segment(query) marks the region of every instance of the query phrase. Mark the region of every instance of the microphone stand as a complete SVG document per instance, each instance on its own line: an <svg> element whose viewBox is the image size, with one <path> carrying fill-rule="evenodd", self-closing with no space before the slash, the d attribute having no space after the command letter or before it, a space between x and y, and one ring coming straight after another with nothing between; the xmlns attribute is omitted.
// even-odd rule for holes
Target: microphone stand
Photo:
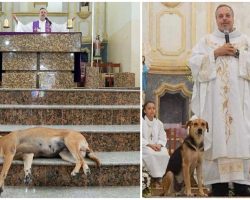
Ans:
<svg viewBox="0 0 250 200"><path fill-rule="evenodd" d="M49 23L51 27L52 22L46 17L45 16L45 20L49 22Z"/></svg>
<svg viewBox="0 0 250 200"><path fill-rule="evenodd" d="M229 36L229 31L225 29L224 31L225 37L225 39L226 43L230 43Z"/></svg>

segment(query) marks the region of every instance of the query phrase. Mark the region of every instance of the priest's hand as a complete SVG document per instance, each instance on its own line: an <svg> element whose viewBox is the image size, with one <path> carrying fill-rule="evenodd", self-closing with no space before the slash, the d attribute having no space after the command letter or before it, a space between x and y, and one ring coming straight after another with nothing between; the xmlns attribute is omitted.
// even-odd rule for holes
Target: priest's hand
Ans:
<svg viewBox="0 0 250 200"><path fill-rule="evenodd" d="M224 45L214 50L214 55L215 59L219 56L234 56L236 51L236 50L233 46L233 45L229 43L225 43Z"/></svg>
<svg viewBox="0 0 250 200"><path fill-rule="evenodd" d="M13 16L13 18L17 24L18 22L18 20L15 14L11 15Z"/></svg>

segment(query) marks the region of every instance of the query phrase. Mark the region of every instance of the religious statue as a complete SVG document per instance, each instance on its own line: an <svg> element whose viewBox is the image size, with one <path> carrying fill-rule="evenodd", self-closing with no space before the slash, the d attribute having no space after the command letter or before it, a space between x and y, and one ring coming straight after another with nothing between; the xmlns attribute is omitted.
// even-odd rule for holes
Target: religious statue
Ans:
<svg viewBox="0 0 250 200"><path fill-rule="evenodd" d="M94 56L96 57L100 57L101 55L101 44L100 37L101 36L97 35L94 43L94 52L95 52Z"/></svg>
<svg viewBox="0 0 250 200"><path fill-rule="evenodd" d="M149 68L146 64L145 61L145 56L143 56L142 59L143 63L142 61L143 66L142 75L142 90L145 91L146 91L147 85L148 74Z"/></svg>
<svg viewBox="0 0 250 200"><path fill-rule="evenodd" d="M80 12L88 12L89 10L89 2L80 2Z"/></svg>

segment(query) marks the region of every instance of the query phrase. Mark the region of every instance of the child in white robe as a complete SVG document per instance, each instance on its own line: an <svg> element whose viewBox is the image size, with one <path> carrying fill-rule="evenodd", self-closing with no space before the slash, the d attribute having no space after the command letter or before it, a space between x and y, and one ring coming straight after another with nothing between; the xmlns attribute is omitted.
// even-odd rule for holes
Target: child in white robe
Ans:
<svg viewBox="0 0 250 200"><path fill-rule="evenodd" d="M149 101L144 104L143 108L142 117L143 117L142 122L142 156L143 164L149 172L150 175L155 183L155 187L157 187L160 183L160 181L162 177L165 173L169 159L169 155L166 146L167 140L165 131L162 122L158 119L155 118L155 113L156 111L154 102L150 101Z"/></svg>

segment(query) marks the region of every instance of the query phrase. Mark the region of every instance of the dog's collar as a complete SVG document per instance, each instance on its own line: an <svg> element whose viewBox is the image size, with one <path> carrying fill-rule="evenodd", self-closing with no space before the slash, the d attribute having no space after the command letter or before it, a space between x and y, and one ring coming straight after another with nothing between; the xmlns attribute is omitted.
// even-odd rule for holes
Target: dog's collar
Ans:
<svg viewBox="0 0 250 200"><path fill-rule="evenodd" d="M200 151L204 151L204 144L202 141L198 146L197 144L194 139L195 138L190 137L189 135L184 141L185 144L191 149L195 151L199 150Z"/></svg>

